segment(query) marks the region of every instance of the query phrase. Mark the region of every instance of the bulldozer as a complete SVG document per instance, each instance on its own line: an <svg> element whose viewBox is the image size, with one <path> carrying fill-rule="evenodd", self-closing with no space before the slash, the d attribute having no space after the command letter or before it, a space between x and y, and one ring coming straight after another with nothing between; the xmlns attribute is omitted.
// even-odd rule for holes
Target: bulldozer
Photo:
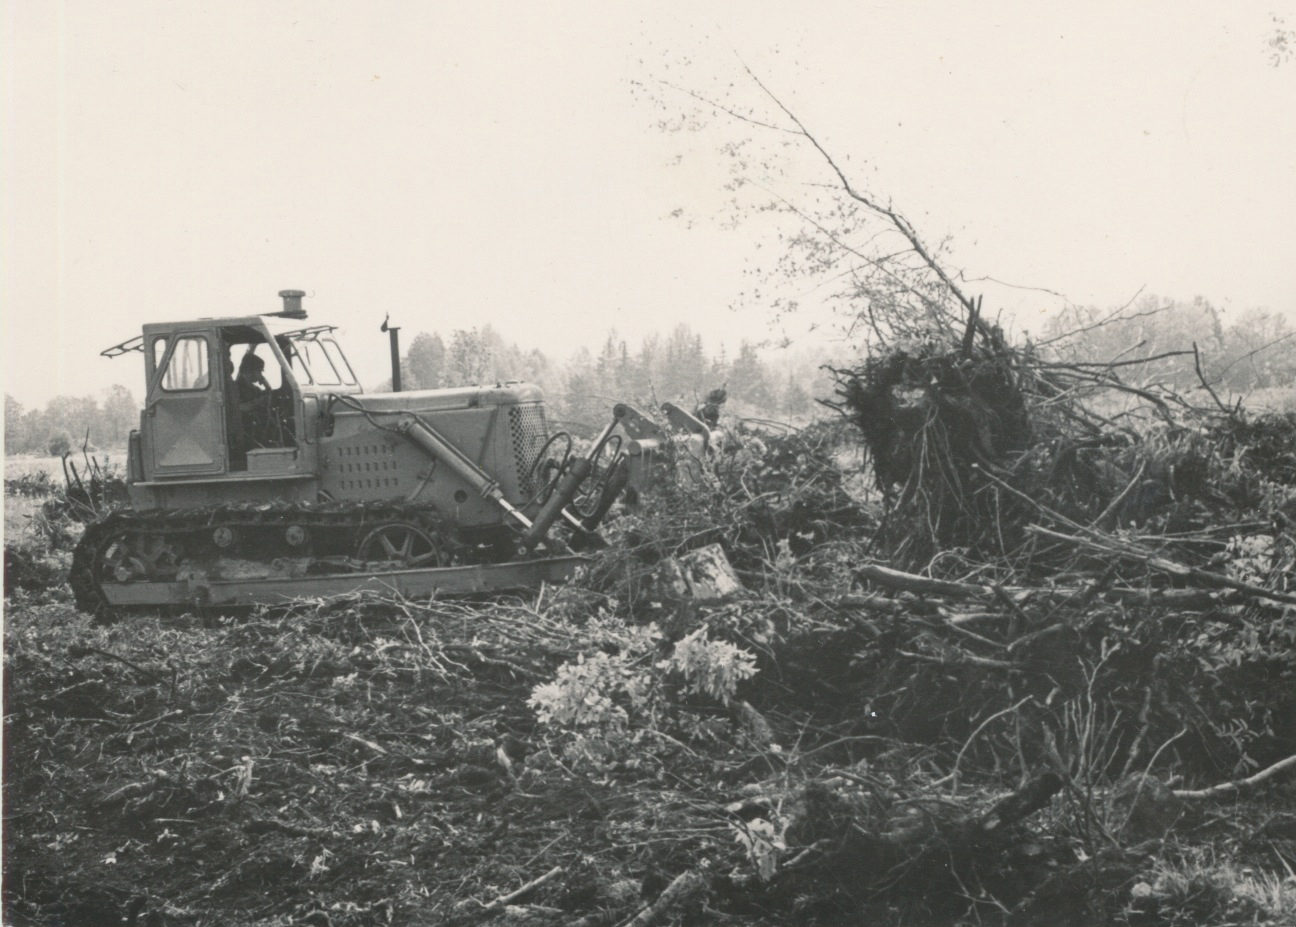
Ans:
<svg viewBox="0 0 1296 927"><path fill-rule="evenodd" d="M566 431L550 432L543 392L524 382L401 392L398 347L392 331L393 390L364 393L337 339L335 326L308 321L301 290L283 290L282 308L263 314L145 324L140 334L100 352L108 358L143 353L146 395L138 429L130 433L126 461L129 504L90 523L74 552L70 581L79 608L105 619L135 608L248 606L373 590L410 596L504 591L566 581L602 542L597 528L617 501L642 490L656 450L669 439L660 426L626 403L615 405L605 426L587 446Z"/></svg>

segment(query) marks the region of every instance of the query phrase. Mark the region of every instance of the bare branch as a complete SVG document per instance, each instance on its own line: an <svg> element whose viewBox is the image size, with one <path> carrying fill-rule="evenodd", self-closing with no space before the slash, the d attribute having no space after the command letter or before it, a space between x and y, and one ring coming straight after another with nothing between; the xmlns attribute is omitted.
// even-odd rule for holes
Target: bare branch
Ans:
<svg viewBox="0 0 1296 927"><path fill-rule="evenodd" d="M715 108L738 120L763 128L795 135L800 133L790 129L765 122L743 114L714 100L704 96L696 92L669 82L658 80L661 85L685 94L704 104Z"/></svg>
<svg viewBox="0 0 1296 927"><path fill-rule="evenodd" d="M1036 347L1041 347L1071 338L1116 322L1157 314L1169 307L1157 307L1151 310L1137 312L1127 316L1125 312L1142 293L1145 287L1141 287L1126 303L1112 311L1106 316L1091 325L1067 331L1051 339L1036 342Z"/></svg>
<svg viewBox="0 0 1296 927"><path fill-rule="evenodd" d="M935 308L928 297L918 291L910 284L883 263L907 252L903 251L887 255L880 258L872 258L839 238L836 234L778 193L753 182L753 184L780 201L791 211L825 235L829 241L844 251L858 258L893 281L899 287L922 302L930 308Z"/></svg>
<svg viewBox="0 0 1296 927"><path fill-rule="evenodd" d="M1253 787L1288 770L1296 770L1296 755L1292 755L1247 778L1218 784L1201 790L1174 790L1173 795L1183 799L1201 799L1236 793Z"/></svg>
<svg viewBox="0 0 1296 927"><path fill-rule="evenodd" d="M1002 280L991 275L984 275L977 277L969 277L959 274L960 279L968 283L976 283L989 282L1012 289L1043 293L1056 297L1065 301L1068 306L1075 306L1074 302L1063 293L1044 287L1031 285L1017 284Z"/></svg>
<svg viewBox="0 0 1296 927"><path fill-rule="evenodd" d="M853 199L872 211L887 218L910 243L913 249L956 298L969 314L975 311L975 304L958 286L935 259L907 220L896 211L857 191L837 163L819 141L790 109L767 87L745 62L739 59L744 70L757 85L783 112L797 127L800 133L821 155L838 178L844 191Z"/></svg>
<svg viewBox="0 0 1296 927"><path fill-rule="evenodd" d="M1296 336L1296 330L1273 340L1237 358L1231 362L1217 374L1217 378L1221 378L1236 365L1253 357L1257 354Z"/></svg>
<svg viewBox="0 0 1296 927"><path fill-rule="evenodd" d="M1201 383L1218 407L1225 415L1232 415L1232 410L1223 404L1209 382L1206 378L1201 365L1200 354L1196 342L1193 342L1192 348L1195 370Z"/></svg>

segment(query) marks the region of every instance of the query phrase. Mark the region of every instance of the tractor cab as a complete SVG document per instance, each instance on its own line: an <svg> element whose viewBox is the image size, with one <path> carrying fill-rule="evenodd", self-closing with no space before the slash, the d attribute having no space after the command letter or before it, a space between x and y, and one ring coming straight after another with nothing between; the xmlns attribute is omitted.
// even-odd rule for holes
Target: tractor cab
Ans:
<svg viewBox="0 0 1296 927"><path fill-rule="evenodd" d="M207 481L215 478L238 479L313 473L322 408L329 394L358 393L361 389L347 360L332 336L334 326L306 324L299 291L284 291L285 311L276 314L144 325L142 335L101 352L111 358L137 349L144 355L146 391L139 431L132 435L129 460L132 483Z"/></svg>

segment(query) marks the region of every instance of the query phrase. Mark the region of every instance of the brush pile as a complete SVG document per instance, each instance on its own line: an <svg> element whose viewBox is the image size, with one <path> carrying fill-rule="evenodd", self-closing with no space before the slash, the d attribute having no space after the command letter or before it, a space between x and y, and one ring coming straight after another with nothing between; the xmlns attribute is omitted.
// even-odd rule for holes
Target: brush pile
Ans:
<svg viewBox="0 0 1296 927"><path fill-rule="evenodd" d="M1123 757L1127 774L1174 734L1176 754L1198 773L1224 772L1293 752L1292 727L1284 720L1292 701L1281 693L1296 665L1289 657L1296 603L1296 542L1289 528L1296 506L1291 460L1296 446L1296 417L1247 417L1236 409L1196 407L1175 392L1123 382L1117 364L1066 364L1010 347L995 328L969 328L967 337L942 345L936 336L883 352L856 369L837 370L838 396L831 405L859 427L886 501L883 522L871 539L877 561L855 571L874 613L928 616L929 633L906 643L915 659L958 668L978 667L1028 700L1014 715L1019 734L1032 729L1055 739L1060 730L1031 707L1085 695L1097 711L1139 723L1113 726L1107 751ZM942 688L909 676L904 700ZM1018 757L1029 766L1054 750L1042 740L1035 755ZM931 704L918 708L916 718L934 717Z"/></svg>

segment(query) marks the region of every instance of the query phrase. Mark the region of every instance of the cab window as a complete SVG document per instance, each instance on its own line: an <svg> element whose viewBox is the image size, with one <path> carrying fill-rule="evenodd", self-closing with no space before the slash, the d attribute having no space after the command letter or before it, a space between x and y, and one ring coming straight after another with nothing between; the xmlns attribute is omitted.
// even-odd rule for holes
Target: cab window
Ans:
<svg viewBox="0 0 1296 927"><path fill-rule="evenodd" d="M205 390L210 382L207 338L200 336L183 336L176 339L171 355L161 379L161 387L165 392ZM159 338L153 342L155 368L161 364L166 355L167 339Z"/></svg>
<svg viewBox="0 0 1296 927"><path fill-rule="evenodd" d="M319 342L313 339L303 339L295 342L296 351L304 366L308 377L315 385L341 385L345 381Z"/></svg>
<svg viewBox="0 0 1296 927"><path fill-rule="evenodd" d="M321 338L318 342L323 349L325 354L338 374L342 384L355 385L357 381L341 349L332 338Z"/></svg>

